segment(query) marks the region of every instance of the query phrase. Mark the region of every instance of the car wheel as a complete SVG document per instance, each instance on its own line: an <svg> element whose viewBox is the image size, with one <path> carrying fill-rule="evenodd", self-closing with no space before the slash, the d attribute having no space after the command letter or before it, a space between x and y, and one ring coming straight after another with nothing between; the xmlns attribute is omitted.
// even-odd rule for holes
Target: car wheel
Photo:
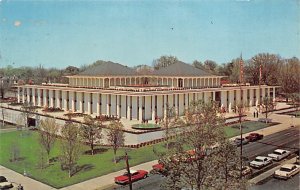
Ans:
<svg viewBox="0 0 300 190"><path fill-rule="evenodd" d="M146 175L144 175L144 179L145 179L149 176Z"/></svg>

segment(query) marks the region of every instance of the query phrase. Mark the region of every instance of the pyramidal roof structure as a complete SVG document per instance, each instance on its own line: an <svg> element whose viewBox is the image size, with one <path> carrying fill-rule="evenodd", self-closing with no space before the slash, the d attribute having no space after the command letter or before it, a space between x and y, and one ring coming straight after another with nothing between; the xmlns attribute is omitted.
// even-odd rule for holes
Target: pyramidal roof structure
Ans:
<svg viewBox="0 0 300 190"><path fill-rule="evenodd" d="M179 76L186 77L193 76L197 77L206 76L211 76L213 75L203 70L197 68L192 65L179 61L176 62L166 67L163 67L153 72L153 75L162 76Z"/></svg>
<svg viewBox="0 0 300 190"><path fill-rule="evenodd" d="M78 74L77 76L132 76L139 76L143 75L148 76L162 76L183 77L198 77L213 76L213 75L203 70L197 68L192 65L179 61L176 62L166 67L162 67L157 70L152 71L148 73L138 73L135 69L116 63L109 61L97 61L96 64L90 66L84 71Z"/></svg>
<svg viewBox="0 0 300 190"><path fill-rule="evenodd" d="M136 71L133 69L123 65L109 61L107 62L102 61L94 65L93 65L89 67L84 71L78 74L78 75L83 76L129 76L136 75Z"/></svg>

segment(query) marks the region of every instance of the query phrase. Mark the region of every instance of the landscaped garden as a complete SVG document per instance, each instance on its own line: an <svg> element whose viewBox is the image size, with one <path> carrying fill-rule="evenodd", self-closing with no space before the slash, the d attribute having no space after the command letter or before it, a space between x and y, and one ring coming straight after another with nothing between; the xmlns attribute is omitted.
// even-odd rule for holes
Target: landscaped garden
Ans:
<svg viewBox="0 0 300 190"><path fill-rule="evenodd" d="M96 147L96 155L89 155L87 152L91 149L87 146L82 146L82 153L77 163L77 171L70 179L67 171L62 171L59 159L61 149L60 148L61 140L57 140L54 147L51 151L50 155L51 161L49 166L43 169L39 168L39 164L41 159L41 149L39 141L39 135L37 131L32 131L26 130L24 131L19 131L0 133L0 137L1 141L0 146L0 164L13 170L23 174L24 170L28 176L42 182L50 185L56 188L60 188L66 186L84 181L89 179L107 174L116 171L118 171L125 168L125 161L120 160L124 155L126 150L128 152L130 165L132 166L149 161L154 160L159 158L154 154L153 150L160 152L164 151L164 143L160 143L143 147L136 149L122 148L118 150L117 155L119 158L119 162L115 164L113 160L114 155L112 149L108 147ZM259 122L247 121L243 123L243 133L246 133L255 130L261 129L272 125ZM239 134L239 124L233 124L235 125L225 126L225 132L229 138ZM12 162L11 159L12 150L19 153L19 157L17 160Z"/></svg>

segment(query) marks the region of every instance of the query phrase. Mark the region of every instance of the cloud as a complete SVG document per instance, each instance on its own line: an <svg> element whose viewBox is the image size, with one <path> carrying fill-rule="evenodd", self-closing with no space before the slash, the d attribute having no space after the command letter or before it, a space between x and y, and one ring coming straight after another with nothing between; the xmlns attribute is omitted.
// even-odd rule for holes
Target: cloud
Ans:
<svg viewBox="0 0 300 190"><path fill-rule="evenodd" d="M19 27L21 25L21 21L17 20L14 22L14 26L17 27Z"/></svg>

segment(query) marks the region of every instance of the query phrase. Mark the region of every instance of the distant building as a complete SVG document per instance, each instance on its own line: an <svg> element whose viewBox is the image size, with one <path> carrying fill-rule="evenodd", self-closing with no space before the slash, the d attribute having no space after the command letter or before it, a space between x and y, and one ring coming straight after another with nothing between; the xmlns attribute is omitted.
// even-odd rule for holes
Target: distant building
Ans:
<svg viewBox="0 0 300 190"><path fill-rule="evenodd" d="M252 86L249 84L243 86L226 84L226 86L221 85L221 76L212 75L191 65L182 62L178 62L158 70L153 70L149 69L149 72L136 72L136 70L120 64L111 62L105 62L90 67L79 75L68 76L69 84L58 84L28 85L18 86L18 102L28 101L38 106L58 107L68 111L87 113L95 116L104 115L114 116L131 120L155 120L158 118L163 118L166 113L167 105L174 107L178 115L183 115L190 102L196 100L203 100L207 102L213 100L217 101L224 111L232 112L236 105L242 101L252 106L257 106L262 98L269 96L275 98L275 86L259 85L261 86Z"/></svg>

